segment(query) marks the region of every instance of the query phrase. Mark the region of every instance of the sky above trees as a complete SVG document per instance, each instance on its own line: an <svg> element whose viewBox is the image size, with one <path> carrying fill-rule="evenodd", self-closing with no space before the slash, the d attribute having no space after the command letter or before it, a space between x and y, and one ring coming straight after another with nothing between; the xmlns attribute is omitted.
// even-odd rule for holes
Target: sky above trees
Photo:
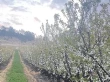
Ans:
<svg viewBox="0 0 110 82"><path fill-rule="evenodd" d="M37 34L38 35L42 34L41 33L40 28L42 22L46 23L47 18L51 24L52 23L54 19L53 18L54 14L57 13L61 14L60 10L64 7L64 4L69 0L0 0L0 26L7 26L5 27L11 26L16 29L18 30L21 29L28 30L33 32ZM107 0L101 0L104 1L109 1Z"/></svg>
<svg viewBox="0 0 110 82"><path fill-rule="evenodd" d="M54 21L53 20L53 15L56 13L60 13L60 9L63 8L64 3L68 2L66 1L68 0L0 0L0 26L11 26L19 30L20 29L28 30L33 32L37 34L41 34L40 30L40 26L43 21L44 23L46 19L49 19L50 22Z"/></svg>

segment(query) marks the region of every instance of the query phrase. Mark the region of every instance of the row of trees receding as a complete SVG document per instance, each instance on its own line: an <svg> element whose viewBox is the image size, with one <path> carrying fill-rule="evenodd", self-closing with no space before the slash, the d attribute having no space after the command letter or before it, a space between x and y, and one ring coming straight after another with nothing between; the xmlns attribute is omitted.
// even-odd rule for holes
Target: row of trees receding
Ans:
<svg viewBox="0 0 110 82"><path fill-rule="evenodd" d="M47 20L46 25L42 24L41 29L44 34L44 37L39 37L35 43L37 45L30 46L29 44L24 50L24 46L22 49L21 47L21 51L23 58L38 68L41 73L47 76L53 80L52 82L62 82L62 80L65 82L109 82L110 80L110 30L110 11L109 13L110 2L106 3L101 3L101 1L99 0L79 0L79 3L75 3L74 0L72 0L65 4L65 9L62 10L62 12L67 22L65 22L61 19L60 15L56 14L54 16L54 20L55 18L54 24L49 24Z"/></svg>
<svg viewBox="0 0 110 82"><path fill-rule="evenodd" d="M10 59L11 59L14 52L14 48L10 46L0 46L0 70L3 70L7 65L10 61Z"/></svg>

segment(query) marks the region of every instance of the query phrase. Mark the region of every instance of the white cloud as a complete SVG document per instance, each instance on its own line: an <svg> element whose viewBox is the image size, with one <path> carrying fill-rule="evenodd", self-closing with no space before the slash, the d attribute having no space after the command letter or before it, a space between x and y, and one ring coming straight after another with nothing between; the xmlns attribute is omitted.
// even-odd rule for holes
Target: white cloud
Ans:
<svg viewBox="0 0 110 82"><path fill-rule="evenodd" d="M20 29L28 30L33 32L37 34L37 35L41 34L40 27L42 22L44 22L48 19L51 24L53 21L53 17L55 13L59 13L61 11L55 8L53 10L50 6L50 4L52 0L46 0L50 2L45 3L47 2L44 3L46 4L42 4L40 0L14 0L11 2L10 0L2 1L4 0L0 1L0 25L8 26L12 26L14 28L19 30Z"/></svg>
<svg viewBox="0 0 110 82"><path fill-rule="evenodd" d="M47 18L49 21L49 23L53 23L53 19L54 21L53 17L55 13L59 13L61 14L60 10L58 9L62 9L62 5L65 5L63 4L69 0L0 0L0 26L2 25L7 26L11 26L19 30L20 29L28 30L33 32L39 35L40 33L41 35L40 27L42 22L46 22ZM78 0L74 0L76 1ZM103 1L105 0L101 0Z"/></svg>
<svg viewBox="0 0 110 82"><path fill-rule="evenodd" d="M60 13L60 10L58 8L59 6L61 10L62 6L63 5L65 5L63 4L69 0L0 0L0 25L11 26L17 29L22 29L31 31L37 34L41 34L40 29L41 23L46 21L48 19L51 24L53 21L53 17L55 13ZM101 0L104 1L105 1L105 0ZM78 0L74 0L76 1ZM109 0L106 0L107 1Z"/></svg>

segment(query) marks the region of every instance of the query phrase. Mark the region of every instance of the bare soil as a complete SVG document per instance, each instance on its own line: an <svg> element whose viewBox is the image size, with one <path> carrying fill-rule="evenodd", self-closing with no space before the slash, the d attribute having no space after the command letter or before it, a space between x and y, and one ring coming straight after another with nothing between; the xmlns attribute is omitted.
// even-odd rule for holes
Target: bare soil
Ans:
<svg viewBox="0 0 110 82"><path fill-rule="evenodd" d="M37 81L34 77L34 75L37 74L28 67L26 66L28 65L25 65L23 60L22 59L20 55L20 59L24 69L24 73L26 76L28 80L28 82L37 82Z"/></svg>
<svg viewBox="0 0 110 82"><path fill-rule="evenodd" d="M23 60L24 63L27 68L30 72L30 74L33 76L31 77L35 77L33 78L37 80L34 82L54 82L52 81L50 79L49 80L47 76L45 76L41 75L41 74L36 67L27 61L25 60ZM31 80L31 82L32 82L32 81Z"/></svg>
<svg viewBox="0 0 110 82"><path fill-rule="evenodd" d="M1 65L0 76L0 82L6 82L6 76L9 69L11 68L13 60L13 56L8 62L10 63L5 63Z"/></svg>

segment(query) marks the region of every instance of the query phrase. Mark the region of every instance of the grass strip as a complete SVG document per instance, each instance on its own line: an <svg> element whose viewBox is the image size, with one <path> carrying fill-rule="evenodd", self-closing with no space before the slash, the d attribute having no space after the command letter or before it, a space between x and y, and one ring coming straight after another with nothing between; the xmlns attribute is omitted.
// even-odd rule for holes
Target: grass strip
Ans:
<svg viewBox="0 0 110 82"><path fill-rule="evenodd" d="M11 69L9 71L7 74L7 82L28 82L23 70L23 67L21 63L18 51L16 49L15 53L14 58Z"/></svg>

